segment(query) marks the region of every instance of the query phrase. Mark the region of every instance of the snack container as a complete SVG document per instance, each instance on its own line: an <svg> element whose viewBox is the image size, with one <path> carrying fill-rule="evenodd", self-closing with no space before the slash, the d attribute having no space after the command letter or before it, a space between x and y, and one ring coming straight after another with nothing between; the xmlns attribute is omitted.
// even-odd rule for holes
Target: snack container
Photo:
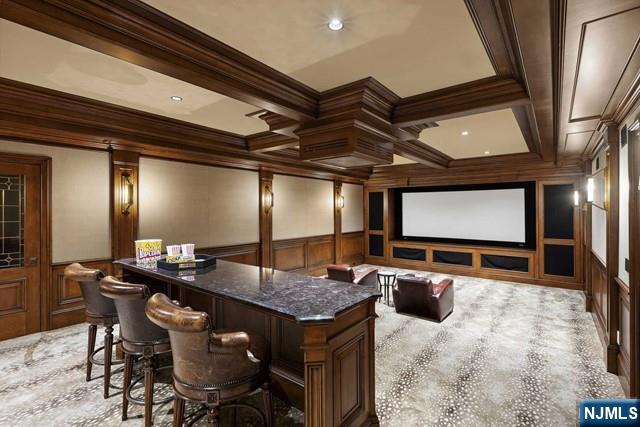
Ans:
<svg viewBox="0 0 640 427"><path fill-rule="evenodd" d="M182 260L181 251L181 246L179 245L168 245L166 246L167 252L166 261L169 262L179 262Z"/></svg>
<svg viewBox="0 0 640 427"><path fill-rule="evenodd" d="M182 253L182 260L185 261L194 261L195 259L194 253L195 245L196 244L187 243L181 245Z"/></svg>
<svg viewBox="0 0 640 427"><path fill-rule="evenodd" d="M157 260L161 257L162 239L144 239L144 240L135 240L136 262L137 265L147 267L156 267Z"/></svg>

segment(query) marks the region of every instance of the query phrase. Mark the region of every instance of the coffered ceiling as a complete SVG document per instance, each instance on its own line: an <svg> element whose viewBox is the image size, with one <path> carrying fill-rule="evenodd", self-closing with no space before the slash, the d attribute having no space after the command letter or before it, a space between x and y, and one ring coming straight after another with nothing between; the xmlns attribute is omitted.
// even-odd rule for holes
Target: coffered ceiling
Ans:
<svg viewBox="0 0 640 427"><path fill-rule="evenodd" d="M294 78L319 91L326 90L367 77L372 76L400 96L404 97L494 75L494 70L463 0L292 0L262 1L242 0L223 2L192 0L145 0L148 4L185 23ZM342 31L331 31L326 25L334 17L345 22Z"/></svg>
<svg viewBox="0 0 640 427"><path fill-rule="evenodd" d="M243 135L264 131L268 128L263 121L254 117L245 117L249 113L255 111L256 107L165 75L28 28L0 18L0 77L6 78L157 114L184 121ZM170 96L179 96L184 99L180 102L172 101Z"/></svg>
<svg viewBox="0 0 640 427"><path fill-rule="evenodd" d="M521 153L529 151L513 113L509 108L496 111L437 122L439 126L425 129L420 134L420 141L453 158L458 159L510 154Z"/></svg>
<svg viewBox="0 0 640 427"><path fill-rule="evenodd" d="M36 2L29 0L3 0L0 9L0 45L0 77L96 99L246 136L234 139L233 148L244 147L246 156L276 156L326 162L341 155L340 167L359 167L404 162L398 155L421 164L412 168L444 168L469 163L456 160L531 152L518 158L553 162L568 157L587 157L595 146L600 124L619 121L640 90L640 0L554 0L548 3L525 0L298 0L217 2L157 0ZM326 150L345 138L358 143L353 153L309 154L321 146ZM326 26L332 18L342 19L345 28L333 32ZM181 103L169 101L174 94L185 98ZM367 161L354 162L354 152Z"/></svg>

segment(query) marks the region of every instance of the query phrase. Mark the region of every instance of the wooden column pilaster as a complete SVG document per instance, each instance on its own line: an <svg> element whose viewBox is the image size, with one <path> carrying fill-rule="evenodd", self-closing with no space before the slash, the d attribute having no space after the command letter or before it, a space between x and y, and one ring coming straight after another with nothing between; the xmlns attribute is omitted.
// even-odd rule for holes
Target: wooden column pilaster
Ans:
<svg viewBox="0 0 640 427"><path fill-rule="evenodd" d="M608 319L607 370L612 373L618 373L618 362L619 346L617 337L619 328L619 306L620 302L618 285L615 279L618 275L619 229L619 149L618 128L616 124L607 124L604 130L604 139L608 147L607 176L607 192L606 196L607 218L607 284L609 297L607 303Z"/></svg>
<svg viewBox="0 0 640 427"><path fill-rule="evenodd" d="M138 230L138 179L139 153L130 151L111 150L112 180L111 192L112 198L112 255L113 259L127 258L135 256L134 249L134 242L137 238ZM122 183L123 175L127 175L134 186L131 198L132 204L125 213L122 201Z"/></svg>
<svg viewBox="0 0 640 427"><path fill-rule="evenodd" d="M334 181L334 245L335 263L338 264L342 262L342 206L340 206L338 202L342 195L342 182L338 181Z"/></svg>
<svg viewBox="0 0 640 427"><path fill-rule="evenodd" d="M260 246L260 266L269 268L273 267L273 253L272 249L273 233L272 207L273 201L273 172L267 171L261 169L259 173L259 224ZM269 194L271 194L271 201L269 201Z"/></svg>

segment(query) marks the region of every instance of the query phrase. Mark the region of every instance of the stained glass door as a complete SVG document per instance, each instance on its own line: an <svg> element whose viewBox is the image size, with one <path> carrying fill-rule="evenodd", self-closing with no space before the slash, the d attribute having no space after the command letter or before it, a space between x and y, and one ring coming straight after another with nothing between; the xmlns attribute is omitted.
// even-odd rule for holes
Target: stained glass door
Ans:
<svg viewBox="0 0 640 427"><path fill-rule="evenodd" d="M36 165L3 162L0 152L0 340L34 332L40 330L40 272L39 259L41 244L40 216L41 198L40 167Z"/></svg>
<svg viewBox="0 0 640 427"><path fill-rule="evenodd" d="M0 175L0 269L22 267L24 264L24 205L25 179L24 175Z"/></svg>

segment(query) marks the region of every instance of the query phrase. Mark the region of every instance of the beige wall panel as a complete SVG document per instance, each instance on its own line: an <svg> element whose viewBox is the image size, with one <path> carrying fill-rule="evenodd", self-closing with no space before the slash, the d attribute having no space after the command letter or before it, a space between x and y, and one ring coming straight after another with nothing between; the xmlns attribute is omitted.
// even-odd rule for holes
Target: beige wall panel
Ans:
<svg viewBox="0 0 640 427"><path fill-rule="evenodd" d="M342 194L345 200L345 204L342 213L342 233L359 231L363 230L363 185L343 183L342 188Z"/></svg>
<svg viewBox="0 0 640 427"><path fill-rule="evenodd" d="M257 242L259 238L258 191L258 174L255 172L213 167L141 157L140 161L139 174L139 238L162 238L164 247L168 244L193 243L199 248Z"/></svg>
<svg viewBox="0 0 640 427"><path fill-rule="evenodd" d="M295 177L283 175L275 175L273 181L274 204L273 213L273 240L279 240L329 234L333 234L333 182L321 180Z"/></svg>
<svg viewBox="0 0 640 427"><path fill-rule="evenodd" d="M47 156L52 158L52 262L59 262L105 258L111 257L110 231L110 163L108 153L103 151L84 150L7 141L0 141L0 151Z"/></svg>

